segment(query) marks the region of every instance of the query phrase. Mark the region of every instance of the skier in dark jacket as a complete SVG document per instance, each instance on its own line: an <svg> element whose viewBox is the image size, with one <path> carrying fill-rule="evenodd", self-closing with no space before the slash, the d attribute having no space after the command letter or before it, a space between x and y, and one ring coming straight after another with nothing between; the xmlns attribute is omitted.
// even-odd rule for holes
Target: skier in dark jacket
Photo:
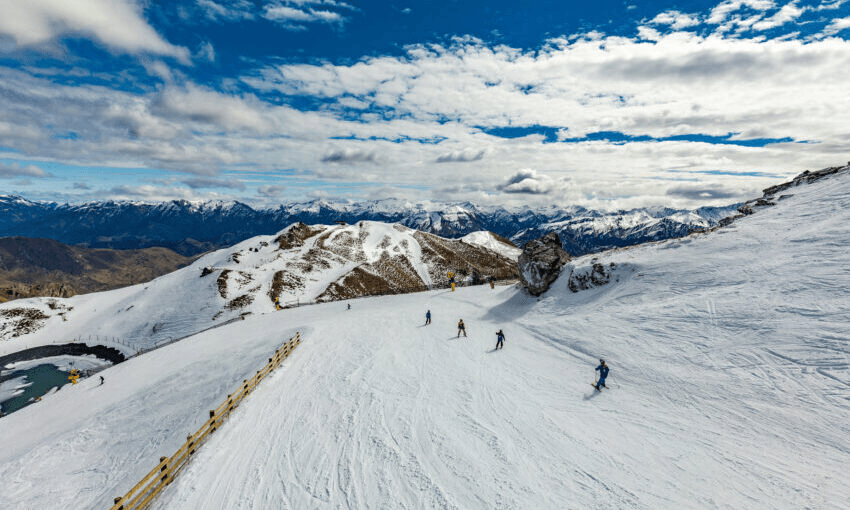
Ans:
<svg viewBox="0 0 850 510"><path fill-rule="evenodd" d="M497 341L496 346L494 350L503 348L503 344L505 337L505 336L502 330L501 329L496 333L497 337Z"/></svg>
<svg viewBox="0 0 850 510"><path fill-rule="evenodd" d="M605 363L604 359L600 359L600 364L595 370L599 372L599 378L597 383L595 386L597 391L601 391L600 386L607 388L605 381L609 372L609 368Z"/></svg>
<svg viewBox="0 0 850 510"><path fill-rule="evenodd" d="M460 319L458 323L458 332L457 336L459 337L461 333L462 332L465 338L467 335L465 329L465 325L462 319Z"/></svg>
<svg viewBox="0 0 850 510"><path fill-rule="evenodd" d="M425 325L427 325L431 323L431 314L430 310L427 310L426 314L426 318Z"/></svg>

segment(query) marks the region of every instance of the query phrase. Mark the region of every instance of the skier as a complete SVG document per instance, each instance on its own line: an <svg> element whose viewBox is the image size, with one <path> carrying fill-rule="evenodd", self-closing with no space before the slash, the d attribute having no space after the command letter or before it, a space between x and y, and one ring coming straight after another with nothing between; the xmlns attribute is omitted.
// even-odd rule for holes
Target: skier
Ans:
<svg viewBox="0 0 850 510"><path fill-rule="evenodd" d="M600 386L607 388L605 381L609 372L609 368L605 363L604 359L600 359L600 365L596 367L595 371L599 371L600 375L595 387L597 391L601 391Z"/></svg>
<svg viewBox="0 0 850 510"><path fill-rule="evenodd" d="M505 337L505 336L502 330L501 329L496 333L497 337L497 341L496 346L494 350L503 348L503 344Z"/></svg>
<svg viewBox="0 0 850 510"><path fill-rule="evenodd" d="M348 311L349 310L351 309L351 305L349 303L347 306Z"/></svg>
<svg viewBox="0 0 850 510"><path fill-rule="evenodd" d="M427 310L426 314L426 318L425 325L427 325L431 323L431 314L430 310Z"/></svg>
<svg viewBox="0 0 850 510"><path fill-rule="evenodd" d="M460 319L458 323L458 332L457 337L459 337L461 333L462 332L465 338L467 335L465 329L465 325L462 319Z"/></svg>
<svg viewBox="0 0 850 510"><path fill-rule="evenodd" d="M104 377L102 376L100 376L100 385L103 385L105 381Z"/></svg>

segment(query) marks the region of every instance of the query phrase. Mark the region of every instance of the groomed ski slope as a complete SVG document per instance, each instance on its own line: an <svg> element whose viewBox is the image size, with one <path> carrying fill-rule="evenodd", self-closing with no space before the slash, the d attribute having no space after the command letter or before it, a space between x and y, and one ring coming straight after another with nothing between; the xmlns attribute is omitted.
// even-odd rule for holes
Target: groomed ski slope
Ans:
<svg viewBox="0 0 850 510"><path fill-rule="evenodd" d="M539 301L515 287L480 287L356 300L291 309L251 318L182 341L103 371L108 383L99 388L90 380L0 420L0 508L107 508L165 455L170 455L234 386L262 365L270 352L298 329L305 341L237 410L154 505L158 509L339 508L576 509L593 508L848 508L846 468L850 463L850 176L841 175L785 192L794 195L714 233L604 254L596 262L616 265L611 284L573 294L564 274ZM590 385L599 356L610 364L609 389L598 395ZM507 336L504 351L492 352L499 327ZM456 321L464 318L470 338L456 339ZM592 263L589 256L572 262L579 269ZM432 310L433 324L423 327L426 308Z"/></svg>
<svg viewBox="0 0 850 510"><path fill-rule="evenodd" d="M311 324L305 342L287 366L260 388L160 501L157 508L482 508L847 508L850 503L846 472L850 459L850 364L848 334L850 295L850 180L847 175L788 192L796 195L716 233L599 256L599 263L616 263L618 282L576 294L567 291L564 277L539 302L517 290L480 288L358 301L345 313L340 305L306 309L292 320ZM590 385L600 355L611 364L610 390L598 395ZM508 335L505 350L491 353L499 327ZM457 340L455 322L463 317L471 337ZM433 311L433 325L423 326L425 309Z"/></svg>

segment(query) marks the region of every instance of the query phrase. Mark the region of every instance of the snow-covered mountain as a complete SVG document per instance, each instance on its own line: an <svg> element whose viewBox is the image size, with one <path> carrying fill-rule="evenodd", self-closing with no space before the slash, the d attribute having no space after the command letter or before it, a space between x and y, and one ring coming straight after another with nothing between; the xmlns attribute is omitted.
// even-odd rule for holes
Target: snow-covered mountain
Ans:
<svg viewBox="0 0 850 510"><path fill-rule="evenodd" d="M60 508L73 500L75 508L107 508L157 465L160 456L171 455L214 409L298 330L304 341L233 413L154 504L156 509L342 508L547 509L574 508L656 509L661 508L847 509L850 426L850 166L809 184L804 178L725 227L681 238L572 259L549 291L535 299L516 286L483 286L357 299L350 310L335 302L254 315L132 359L104 371L105 385L92 378L45 397L43 401L0 419L0 508ZM192 285L218 277L184 273L174 295L155 293L133 304L155 314L170 306L190 317ZM600 357L611 367L607 389L599 393L590 386ZM86 307L93 295L74 298L74 322L101 312ZM605 274L575 293L567 275ZM470 337L457 339L455 323L463 317ZM505 349L493 351L496 330L506 334ZM424 310L432 310L433 324L424 327ZM117 301L127 289L108 293Z"/></svg>
<svg viewBox="0 0 850 510"><path fill-rule="evenodd" d="M448 272L454 272L456 281L477 283L516 277L517 248L487 232L474 233L461 240L446 239L396 224L363 221L353 225L316 225L294 224L275 235L254 237L227 249L209 253L188 266L147 283L111 291L64 298L33 298L16 300L0 307L0 355L17 350L21 345L32 346L61 339L100 337L120 339L123 344L107 343L130 353L171 339L180 338L238 317L309 303L448 287Z"/></svg>
<svg viewBox="0 0 850 510"><path fill-rule="evenodd" d="M483 207L470 203L445 204L428 202L411 202L393 199L355 203L318 200L257 210L238 202L200 202L176 201L160 203L128 202L94 202L82 204L64 204L32 202L17 196L0 195L0 236L49 237L64 243L89 247L125 249L164 246L185 255L195 255L212 249L225 247L258 235L267 235L295 222L314 224L332 224L336 221L355 223L362 220L395 223L444 237L457 238L476 231L491 231L519 245L555 229L564 241L565 250L576 255L686 235L692 230L712 227L721 218L734 212L735 206L686 211L663 208L652 208L613 212L600 212L577 207L517 208Z"/></svg>

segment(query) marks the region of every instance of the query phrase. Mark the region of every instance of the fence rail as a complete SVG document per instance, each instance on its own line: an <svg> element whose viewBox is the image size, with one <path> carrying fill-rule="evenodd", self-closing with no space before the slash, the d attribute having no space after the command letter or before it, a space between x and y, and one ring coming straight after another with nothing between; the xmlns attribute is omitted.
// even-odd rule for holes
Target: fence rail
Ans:
<svg viewBox="0 0 850 510"><path fill-rule="evenodd" d="M299 332L276 350L265 366L250 379L245 380L235 393L228 395L225 401L217 408L209 411L209 418L194 434L187 436L186 442L170 457L161 457L158 465L151 470L148 474L123 496L115 498L114 503L110 510L131 510L146 509L153 500L177 475L188 463L203 443L222 423L247 395L251 393L263 378L279 366L282 362L301 341Z"/></svg>

